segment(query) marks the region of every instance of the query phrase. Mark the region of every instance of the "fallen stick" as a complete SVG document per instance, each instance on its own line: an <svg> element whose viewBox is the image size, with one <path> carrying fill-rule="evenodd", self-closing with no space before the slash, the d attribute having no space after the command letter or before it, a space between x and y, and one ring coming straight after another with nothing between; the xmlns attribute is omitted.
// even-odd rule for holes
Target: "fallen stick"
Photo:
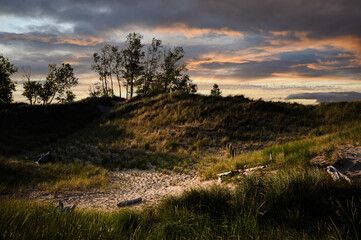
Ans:
<svg viewBox="0 0 361 240"><path fill-rule="evenodd" d="M142 198L140 197L138 198L126 201L121 202L116 205L119 207L123 207L133 205L138 203L142 201Z"/></svg>

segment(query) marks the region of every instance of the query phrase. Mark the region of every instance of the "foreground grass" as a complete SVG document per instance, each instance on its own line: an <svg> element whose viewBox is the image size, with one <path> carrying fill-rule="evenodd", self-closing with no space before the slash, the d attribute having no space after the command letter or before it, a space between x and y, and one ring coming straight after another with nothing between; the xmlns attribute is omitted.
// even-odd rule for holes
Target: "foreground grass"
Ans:
<svg viewBox="0 0 361 240"><path fill-rule="evenodd" d="M358 181L352 185L342 182L334 182L323 172L317 170L299 171L290 170L267 178L262 179L255 177L241 179L234 191L218 186L208 189L189 190L178 197L170 197L156 207L139 211L123 210L112 212L89 211L76 209L73 213L55 211L53 205L12 199L1 200L0 209L0 238L5 239L356 239L361 237L361 221L360 208L361 186Z"/></svg>
<svg viewBox="0 0 361 240"><path fill-rule="evenodd" d="M18 161L10 161L0 157L0 193L15 193L29 188L55 192L53 191L68 190L83 190L96 187L106 187L109 181L109 176L108 171L103 168L89 164L79 163L66 164L56 163L50 163L42 165L38 165L32 162Z"/></svg>

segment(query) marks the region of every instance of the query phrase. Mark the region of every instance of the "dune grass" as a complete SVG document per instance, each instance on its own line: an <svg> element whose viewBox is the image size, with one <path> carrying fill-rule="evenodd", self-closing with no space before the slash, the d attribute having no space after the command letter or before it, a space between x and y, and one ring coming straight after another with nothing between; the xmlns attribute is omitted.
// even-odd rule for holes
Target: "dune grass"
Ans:
<svg viewBox="0 0 361 240"><path fill-rule="evenodd" d="M260 100L251 100L243 96L227 97L217 97L172 93L149 98L133 99L120 103L116 109L66 141L50 146L46 150L52 151L59 162L71 162L76 160L87 161L113 169L133 168L146 169L151 167L168 170L193 168L196 163L202 162L205 156L212 158L225 149L228 142L237 147L238 152L259 150L299 139L307 139L347 130L355 126L360 126L361 112L361 103L332 103L313 106L276 102L267 102Z"/></svg>
<svg viewBox="0 0 361 240"><path fill-rule="evenodd" d="M359 145L361 141L361 127L358 126L351 129L317 137L312 137L307 139L290 142L282 144L278 144L261 150L255 151L242 152L234 158L226 155L217 156L213 155L203 158L199 167L201 173L206 179L211 178L215 178L217 173L231 170L240 169L263 165L268 165L269 168L294 168L296 167L302 169L309 167L311 164L311 159L319 155L325 155L327 160L332 164L337 154L330 154L346 143ZM272 153L273 161L270 160L270 153Z"/></svg>
<svg viewBox="0 0 361 240"><path fill-rule="evenodd" d="M79 163L66 164L56 163L51 163L40 165L31 162L19 161L21 160L13 161L7 160L4 158L0 157L0 193L17 193L22 190L31 189L35 189L53 192L63 190L83 190L96 187L100 187L105 188L109 181L109 175L108 171L101 167L89 164Z"/></svg>
<svg viewBox="0 0 361 240"><path fill-rule="evenodd" d="M72 213L54 211L54 205L13 199L1 200L0 209L0 238L5 239L356 239L361 237L361 216L358 212L360 208L361 186L359 182L355 182L351 185L345 182L334 182L323 172L315 169L301 171L290 170L262 179L255 177L248 177L240 179L235 190L230 190L225 187L215 186L209 189L194 189L185 192L181 195L167 198L158 206L141 210L131 210L127 209L112 212L90 211L77 209Z"/></svg>

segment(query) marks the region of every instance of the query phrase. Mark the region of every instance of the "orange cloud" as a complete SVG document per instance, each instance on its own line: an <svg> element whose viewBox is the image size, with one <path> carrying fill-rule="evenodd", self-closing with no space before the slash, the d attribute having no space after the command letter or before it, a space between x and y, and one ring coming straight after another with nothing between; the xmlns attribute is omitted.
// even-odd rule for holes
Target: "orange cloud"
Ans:
<svg viewBox="0 0 361 240"><path fill-rule="evenodd" d="M361 56L361 39L357 37L353 36L343 36L331 38L327 38L319 39L310 38L308 33L306 32L282 31L284 32L272 32L273 36L279 36L284 37L292 35L296 36L299 40L281 39L274 39L272 36L268 37L268 41L271 45L271 46L263 48L264 49L271 53L274 52L278 52L297 51L311 48L314 49L323 50L330 46L341 49L344 49L345 51L354 52Z"/></svg>
<svg viewBox="0 0 361 240"><path fill-rule="evenodd" d="M100 43L104 42L104 40L103 38L91 37L89 36L85 38L83 37L76 37L60 36L62 37L58 37L56 42L53 44L72 44L82 46L94 46Z"/></svg>
<svg viewBox="0 0 361 240"><path fill-rule="evenodd" d="M270 36L268 40L271 46L252 47L238 51L226 52L211 52L203 55L196 59L190 59L188 62L188 68L191 70L201 71L210 69L203 69L200 64L216 62L221 64L226 62L237 63L243 63L251 61L261 62L279 60L273 55L286 52L301 51L307 49L325 50L331 46L351 53L345 53L339 54L339 57L345 57L350 59L350 64L346 66L336 66L340 62L334 61L332 62L319 60L318 63L306 64L302 65L317 70L331 70L336 69L361 67L361 39L351 36L338 37L326 39L310 39L307 32L301 32L283 31L281 32L272 32L273 36L281 37L280 39L274 39ZM286 38L282 39L283 38L291 35L296 36L298 40L294 40ZM298 67L301 65L295 65L292 67Z"/></svg>
<svg viewBox="0 0 361 240"><path fill-rule="evenodd" d="M175 24L170 27L158 27L154 29L153 30L158 33L163 34L169 34L167 33L175 34L180 33L189 38L200 36L206 34L214 33L219 34L223 34L228 36L237 37L243 37L243 33L242 33L238 31L230 30L226 27L220 29L204 28L196 28L190 27L185 24L181 23L176 23L178 24Z"/></svg>
<svg viewBox="0 0 361 240"><path fill-rule="evenodd" d="M79 65L79 59L82 58L91 58L91 56L89 55L83 54L79 54L75 56L69 61L66 62L72 65Z"/></svg>

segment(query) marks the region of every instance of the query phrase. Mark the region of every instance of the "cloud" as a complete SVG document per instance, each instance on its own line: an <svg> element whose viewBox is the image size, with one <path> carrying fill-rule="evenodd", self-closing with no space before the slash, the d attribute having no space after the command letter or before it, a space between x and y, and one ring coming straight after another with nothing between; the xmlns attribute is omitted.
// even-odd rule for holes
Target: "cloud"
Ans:
<svg viewBox="0 0 361 240"><path fill-rule="evenodd" d="M191 68L197 77L204 73L212 73L212 75L222 78L229 76L236 77L247 80L265 78L287 73L307 78L334 76L346 76L351 79L360 79L361 73L361 69L358 64L355 64L356 57L353 53L346 54L338 49L330 48L326 50L308 49L300 51L293 51L277 53L269 53L269 55L263 53L261 58L255 56L258 54L251 54L240 56L234 54L229 57L226 56L214 57L205 56L202 60L202 58L191 61Z"/></svg>
<svg viewBox="0 0 361 240"><path fill-rule="evenodd" d="M331 102L352 101L361 101L361 93L359 92L317 92L313 93L304 93L292 94L286 97L286 100L291 100L308 99L317 100L317 102Z"/></svg>
<svg viewBox="0 0 361 240"><path fill-rule="evenodd" d="M5 42L16 41L38 42L43 43L51 43L55 45L60 44L68 44L82 46L96 46L96 45L104 42L104 39L96 37L89 36L85 37L73 35L66 35L60 34L56 35L48 33L34 32L30 33L23 34L7 33L0 33L0 40Z"/></svg>
<svg viewBox="0 0 361 240"><path fill-rule="evenodd" d="M40 16L54 18L60 23L69 22L75 24L75 32L86 32L90 33L123 27L132 24L148 27L168 27L173 24L182 23L192 28L209 29L221 29L226 27L230 30L243 32L278 31L302 31L309 32L313 38L350 35L361 37L360 29L361 25L361 4L359 0L340 1L336 0L314 0L294 1L276 0L272 1L264 0L245 1L231 0L220 1L216 0L186 0L182 1L174 0L143 0L121 1L110 0L100 1L75 1L67 0L63 1L47 0L14 0L10 1L0 0L1 6L0 14L9 15L18 15L30 17Z"/></svg>
<svg viewBox="0 0 361 240"><path fill-rule="evenodd" d="M361 80L361 2L357 0L306 0L302 1L266 0L241 1L237 0L121 0L66 0L62 1L50 0L0 0L0 48L18 67L31 65L35 73L44 76L47 72L47 63L71 62L80 76L92 76L90 66L92 61L91 57L80 58L77 56L90 56L106 43L122 46L128 32L139 32L145 35L144 42L149 43L152 37L162 39L165 44L184 47L190 75L194 79L230 80L238 83L268 79L288 78L292 81L297 78L306 82L312 79L337 79L344 82L351 80Z"/></svg>

